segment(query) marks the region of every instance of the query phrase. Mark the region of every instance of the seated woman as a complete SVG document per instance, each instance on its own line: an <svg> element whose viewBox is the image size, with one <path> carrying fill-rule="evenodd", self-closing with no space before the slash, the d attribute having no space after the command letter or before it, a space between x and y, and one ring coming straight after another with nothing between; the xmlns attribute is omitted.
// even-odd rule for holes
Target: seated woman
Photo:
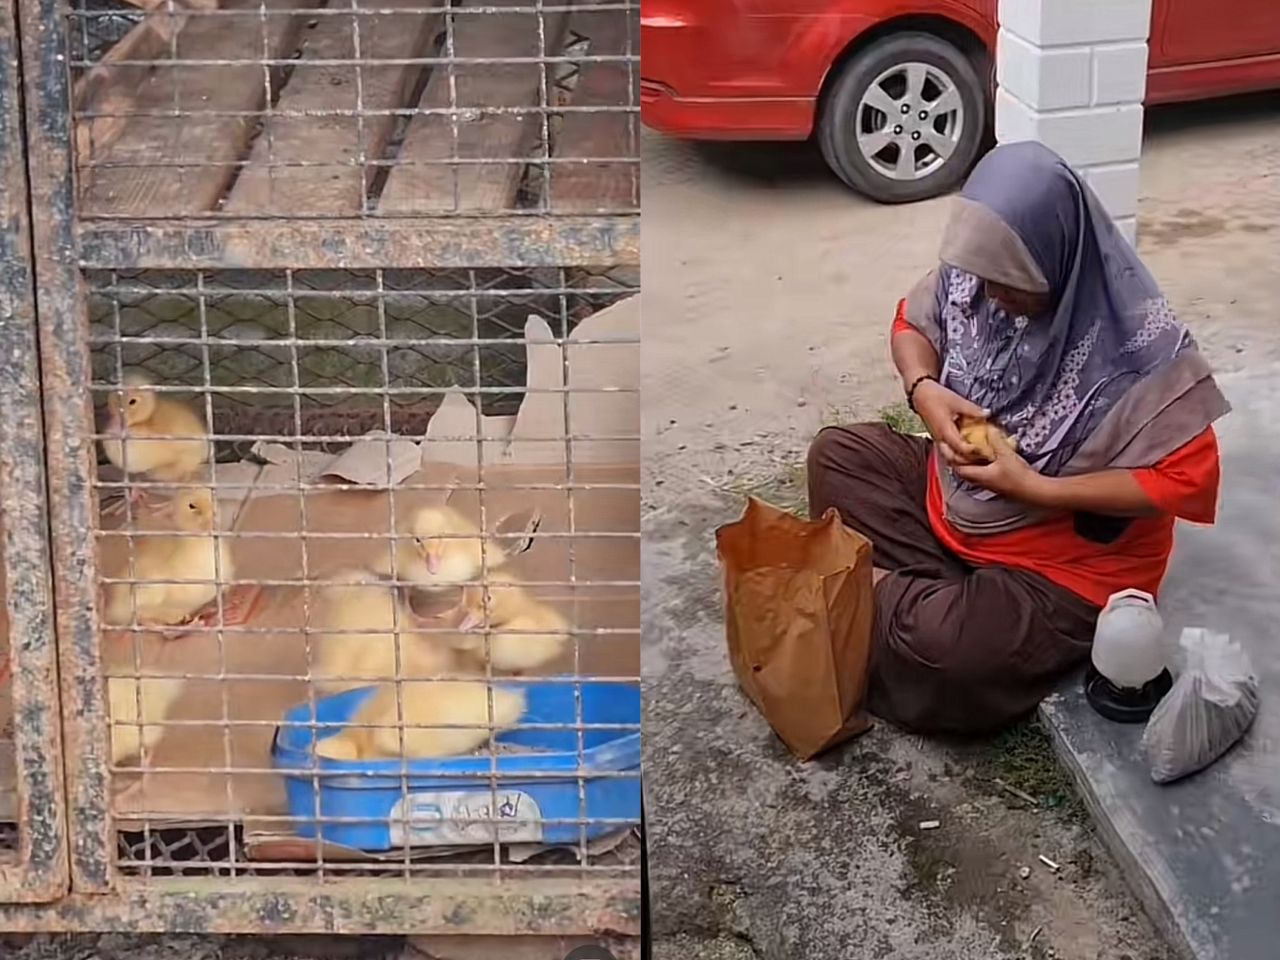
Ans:
<svg viewBox="0 0 1280 960"><path fill-rule="evenodd" d="M868 707L875 714L914 731L972 733L993 730L1034 707L1069 669L1087 659L1098 611L1112 593L1130 587L1156 592L1167 568L1176 518L1211 524L1215 518L1219 477L1218 447L1211 424L1230 410L1190 333L1177 321L1146 268L1080 178L1056 154L1034 142L997 147L978 164L961 194L942 240L939 264L899 303L891 349L909 401L933 439L900 435L881 423L823 429L812 444L808 464L810 511L817 518L831 507L875 544L876 610ZM960 432L960 417L985 417L1006 430L1016 445L994 440L994 460L986 462Z"/></svg>

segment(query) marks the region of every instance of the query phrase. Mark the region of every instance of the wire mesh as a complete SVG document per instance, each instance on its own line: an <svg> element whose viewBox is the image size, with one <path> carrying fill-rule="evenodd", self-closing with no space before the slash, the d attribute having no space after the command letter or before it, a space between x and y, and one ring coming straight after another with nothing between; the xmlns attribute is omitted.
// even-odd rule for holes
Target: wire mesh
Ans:
<svg viewBox="0 0 1280 960"><path fill-rule="evenodd" d="M580 320L633 289L636 271L625 268L565 271L554 268L518 270L492 268L467 271L291 271L221 271L205 274L199 287L191 271L96 271L89 274L90 340L95 378L108 383L118 366L129 367L160 383L201 385L207 356L212 386L278 388L254 393L229 393L214 397L215 430L220 434L279 435L292 432L294 412L291 394L296 356L302 421L308 433L352 436L383 425L382 399L374 389L383 383L383 355L394 393L390 398L393 430L421 434L441 395L431 388L486 386L478 396L483 414L515 414L525 380L525 346L519 341L531 313L555 324L563 309L570 331ZM472 361L479 351L479 381ZM474 324L480 343L469 339ZM343 395L342 386L363 392ZM295 327L298 343L289 340Z"/></svg>
<svg viewBox="0 0 1280 960"><path fill-rule="evenodd" d="M111 810L117 829L116 867L137 876L377 876L635 873L639 811L638 397L634 396L639 334L590 326L587 318L636 291L634 270L95 272L88 274L99 467L97 540L102 659L111 718Z"/></svg>
<svg viewBox="0 0 1280 960"><path fill-rule="evenodd" d="M80 215L87 218L265 218L637 213L639 203L638 134L638 3L626 0L257 0L71 0L67 12Z"/></svg>

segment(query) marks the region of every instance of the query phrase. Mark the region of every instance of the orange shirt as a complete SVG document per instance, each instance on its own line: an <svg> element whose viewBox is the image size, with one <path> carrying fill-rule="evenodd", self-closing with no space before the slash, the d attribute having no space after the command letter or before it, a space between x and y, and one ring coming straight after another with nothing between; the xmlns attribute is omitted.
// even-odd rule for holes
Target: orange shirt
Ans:
<svg viewBox="0 0 1280 960"><path fill-rule="evenodd" d="M931 525L941 543L972 566L999 565L1033 571L1100 606L1116 591L1132 587L1156 593L1167 569L1172 548L1175 517L1208 525L1216 519L1220 474L1220 460L1216 435L1211 427L1152 467L1133 470L1132 474L1162 514L1133 519L1126 531L1110 544L1098 544L1076 534L1072 515L1066 513L1030 527L990 536L976 536L959 532L946 519L936 456L931 456L926 506ZM900 302L892 333L913 329L904 318L904 302Z"/></svg>

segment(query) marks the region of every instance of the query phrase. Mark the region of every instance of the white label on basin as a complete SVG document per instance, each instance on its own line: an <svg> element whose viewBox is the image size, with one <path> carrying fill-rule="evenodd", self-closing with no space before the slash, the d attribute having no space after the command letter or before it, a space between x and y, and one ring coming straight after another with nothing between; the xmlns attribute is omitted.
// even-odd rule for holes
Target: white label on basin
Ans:
<svg viewBox="0 0 1280 960"><path fill-rule="evenodd" d="M540 843L543 835L541 810L533 797L521 791L499 789L496 794L492 791L435 791L415 793L402 798L391 809L389 826L391 843L396 846L479 845L494 843Z"/></svg>

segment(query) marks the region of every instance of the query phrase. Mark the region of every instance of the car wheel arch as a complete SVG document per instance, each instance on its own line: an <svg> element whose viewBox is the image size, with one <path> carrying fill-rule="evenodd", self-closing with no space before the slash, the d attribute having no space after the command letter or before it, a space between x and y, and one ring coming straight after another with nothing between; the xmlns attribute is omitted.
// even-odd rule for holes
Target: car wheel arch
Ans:
<svg viewBox="0 0 1280 960"><path fill-rule="evenodd" d="M993 95L995 87L994 25L986 23L980 18L964 16L974 12L965 7L955 7L950 11L955 17L936 14L904 14L879 22L850 39L831 60L822 78L818 93L814 118L815 128L834 80L849 61L877 41L900 33L911 32L928 33L957 47L972 61L980 77L986 76ZM991 34L990 44L983 36L984 31Z"/></svg>

